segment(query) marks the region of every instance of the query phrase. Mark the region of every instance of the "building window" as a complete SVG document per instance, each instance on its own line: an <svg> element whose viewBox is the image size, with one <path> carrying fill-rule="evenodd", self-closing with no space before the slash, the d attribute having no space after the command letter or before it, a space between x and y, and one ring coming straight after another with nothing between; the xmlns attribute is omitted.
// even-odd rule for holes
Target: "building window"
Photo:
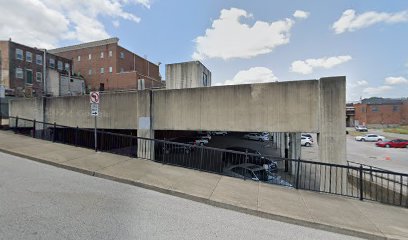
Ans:
<svg viewBox="0 0 408 240"><path fill-rule="evenodd" d="M70 64L69 63L65 63L65 70L69 72L70 70Z"/></svg>
<svg viewBox="0 0 408 240"><path fill-rule="evenodd" d="M16 78L23 79L24 75L23 77L23 70L20 68L16 68Z"/></svg>
<svg viewBox="0 0 408 240"><path fill-rule="evenodd" d="M362 107L361 110L363 113L366 112L366 108L364 107Z"/></svg>
<svg viewBox="0 0 408 240"><path fill-rule="evenodd" d="M100 68L100 73L103 74L104 72L104 68Z"/></svg>
<svg viewBox="0 0 408 240"><path fill-rule="evenodd" d="M92 75L92 69L89 69L88 71L88 75Z"/></svg>
<svg viewBox="0 0 408 240"><path fill-rule="evenodd" d="M109 53L109 57L112 57L113 53L112 55L112 50L110 50Z"/></svg>
<svg viewBox="0 0 408 240"><path fill-rule="evenodd" d="M92 58L92 54L89 54L88 57L89 60L93 59Z"/></svg>
<svg viewBox="0 0 408 240"><path fill-rule="evenodd" d="M399 107L397 106L393 106L393 112L398 112L399 111Z"/></svg>
<svg viewBox="0 0 408 240"><path fill-rule="evenodd" d="M78 62L81 61L81 56L77 56L77 60Z"/></svg>
<svg viewBox="0 0 408 240"><path fill-rule="evenodd" d="M100 58L104 58L104 52L101 52L100 54Z"/></svg>
<svg viewBox="0 0 408 240"><path fill-rule="evenodd" d="M112 73L112 67L109 67L109 73Z"/></svg>
<svg viewBox="0 0 408 240"><path fill-rule="evenodd" d="M23 60L23 50L19 49L16 49L16 59L21 60Z"/></svg>
<svg viewBox="0 0 408 240"><path fill-rule="evenodd" d="M26 61L28 62L32 62L32 53L27 51L26 54Z"/></svg>
<svg viewBox="0 0 408 240"><path fill-rule="evenodd" d="M55 60L51 58L49 60L49 64L50 66L49 67L54 69L55 67Z"/></svg>
<svg viewBox="0 0 408 240"><path fill-rule="evenodd" d="M28 69L26 71L26 84L32 84L33 82L33 75L32 70Z"/></svg>
<svg viewBox="0 0 408 240"><path fill-rule="evenodd" d="M206 75L203 71L203 86L207 86L208 82L208 80L207 73Z"/></svg>
<svg viewBox="0 0 408 240"><path fill-rule="evenodd" d="M124 53L122 52L120 52L120 58L123 59L124 59Z"/></svg>
<svg viewBox="0 0 408 240"><path fill-rule="evenodd" d="M63 65L62 61L58 61L57 65L58 64L57 68L58 66L58 70L62 70L61 71L63 70Z"/></svg>
<svg viewBox="0 0 408 240"><path fill-rule="evenodd" d="M38 65L42 65L43 60L42 57L44 56L37 54L36 57L36 64Z"/></svg>
<svg viewBox="0 0 408 240"><path fill-rule="evenodd" d="M42 73L41 72L37 72L36 75L36 80L37 82L41 82L42 80Z"/></svg>
<svg viewBox="0 0 408 240"><path fill-rule="evenodd" d="M120 72L123 73L124 72L124 68L120 68Z"/></svg>
<svg viewBox="0 0 408 240"><path fill-rule="evenodd" d="M372 106L371 108L372 112L378 112L378 107L376 106Z"/></svg>

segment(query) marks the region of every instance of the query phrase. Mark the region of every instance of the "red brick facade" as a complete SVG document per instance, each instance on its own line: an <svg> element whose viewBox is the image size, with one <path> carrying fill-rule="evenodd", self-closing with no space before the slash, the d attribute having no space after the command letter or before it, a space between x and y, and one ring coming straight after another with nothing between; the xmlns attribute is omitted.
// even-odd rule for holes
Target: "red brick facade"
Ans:
<svg viewBox="0 0 408 240"><path fill-rule="evenodd" d="M73 71L83 76L88 90L105 90L132 89L138 89L138 79L145 79L145 87L158 87L162 86L158 65L154 64L118 45L117 40L112 39L105 40L57 49L51 51L58 55L72 60L74 67Z"/></svg>
<svg viewBox="0 0 408 240"><path fill-rule="evenodd" d="M397 103L393 104L362 104L362 103L354 105L355 109L355 119L359 121L359 124L364 124L368 125L372 124L391 125L408 124L408 99L398 104Z"/></svg>
<svg viewBox="0 0 408 240"><path fill-rule="evenodd" d="M41 50L10 41L0 41L1 63L2 61L0 79L2 84L16 96L23 97L29 97L42 96L43 94L44 62L44 52ZM49 68L55 69L62 73L63 72L67 72L72 70L72 61L68 59L50 54L47 53L46 60L46 66ZM50 64L51 59L55 62L53 68ZM41 61L37 63L37 55ZM60 63L61 69L58 69L58 63ZM68 68L66 68L66 64L69 64Z"/></svg>

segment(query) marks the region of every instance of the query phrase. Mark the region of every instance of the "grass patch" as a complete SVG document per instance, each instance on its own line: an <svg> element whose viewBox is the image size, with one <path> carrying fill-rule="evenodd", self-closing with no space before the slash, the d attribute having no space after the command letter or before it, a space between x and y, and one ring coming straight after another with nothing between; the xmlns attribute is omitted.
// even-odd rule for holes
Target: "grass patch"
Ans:
<svg viewBox="0 0 408 240"><path fill-rule="evenodd" d="M382 130L385 132L394 133L403 134L407 134L408 136L408 125L404 125L406 126L400 126L396 128L389 128Z"/></svg>

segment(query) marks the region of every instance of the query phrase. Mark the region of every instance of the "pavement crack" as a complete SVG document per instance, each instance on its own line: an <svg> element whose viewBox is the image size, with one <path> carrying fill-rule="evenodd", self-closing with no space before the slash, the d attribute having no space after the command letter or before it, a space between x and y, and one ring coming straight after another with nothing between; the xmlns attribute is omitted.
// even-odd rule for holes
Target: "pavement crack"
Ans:
<svg viewBox="0 0 408 240"><path fill-rule="evenodd" d="M209 197L209 199L211 199L215 191L219 184L219 183L223 176L220 176L219 181L218 179L217 183L214 188Z"/></svg>

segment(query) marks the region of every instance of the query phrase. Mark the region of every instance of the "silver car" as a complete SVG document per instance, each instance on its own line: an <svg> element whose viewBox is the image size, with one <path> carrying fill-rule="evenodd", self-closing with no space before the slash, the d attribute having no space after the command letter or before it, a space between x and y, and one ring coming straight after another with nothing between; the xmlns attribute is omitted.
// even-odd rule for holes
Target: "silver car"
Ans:
<svg viewBox="0 0 408 240"><path fill-rule="evenodd" d="M250 134L245 134L244 137L246 139L260 141L269 141L269 135L265 135L261 133L248 133Z"/></svg>
<svg viewBox="0 0 408 240"><path fill-rule="evenodd" d="M358 141L368 141L372 142L383 141L385 140L385 137L380 135L372 134L367 134L363 136L359 136L355 137L355 140Z"/></svg>
<svg viewBox="0 0 408 240"><path fill-rule="evenodd" d="M246 164L233 165L225 168L223 172L227 175L230 176L234 177L247 179L251 179L255 181L261 181L273 184L281 185L289 187L293 187L291 186L293 185L284 180L279 176L277 176L268 171L268 166L262 166L254 164L248 163L244 163Z"/></svg>

